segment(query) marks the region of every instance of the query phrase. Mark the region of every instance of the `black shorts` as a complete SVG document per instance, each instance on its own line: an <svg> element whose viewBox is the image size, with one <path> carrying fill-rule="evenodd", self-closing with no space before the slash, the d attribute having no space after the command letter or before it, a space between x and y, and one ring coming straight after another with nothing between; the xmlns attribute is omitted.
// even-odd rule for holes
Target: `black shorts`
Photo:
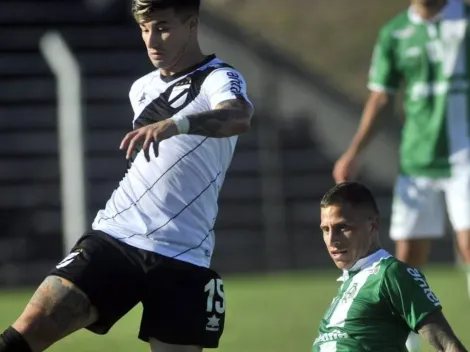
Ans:
<svg viewBox="0 0 470 352"><path fill-rule="evenodd" d="M127 245L100 231L92 231L83 235L71 252L50 274L64 278L72 282L86 294L99 313L99 320L86 329L98 334L106 334L114 324L137 304L142 301L143 311L139 335L140 339L148 342L151 337L168 344L195 345L205 348L217 348L224 328L225 316L225 300L222 280L215 271Z"/></svg>

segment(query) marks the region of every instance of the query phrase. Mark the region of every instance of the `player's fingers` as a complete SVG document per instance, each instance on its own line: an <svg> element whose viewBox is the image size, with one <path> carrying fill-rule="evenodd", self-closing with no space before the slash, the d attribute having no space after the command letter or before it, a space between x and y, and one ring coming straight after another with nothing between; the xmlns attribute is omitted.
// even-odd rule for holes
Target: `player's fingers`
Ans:
<svg viewBox="0 0 470 352"><path fill-rule="evenodd" d="M151 131L148 131L145 136L145 139L142 148L144 150L144 154L145 158L148 162L150 161L150 157L149 152L150 145L153 139L153 136Z"/></svg>
<svg viewBox="0 0 470 352"><path fill-rule="evenodd" d="M127 147L129 143L134 136L139 133L138 130L128 132L121 142L119 149L121 149L121 150Z"/></svg>
<svg viewBox="0 0 470 352"><path fill-rule="evenodd" d="M159 145L160 141L158 139L154 139L153 144L153 146L155 157L158 157L159 153L158 148L159 150Z"/></svg>
<svg viewBox="0 0 470 352"><path fill-rule="evenodd" d="M140 132L136 134L135 134L133 138L130 140L127 151L126 158L126 159L130 159L133 151L136 145L142 137L144 135Z"/></svg>

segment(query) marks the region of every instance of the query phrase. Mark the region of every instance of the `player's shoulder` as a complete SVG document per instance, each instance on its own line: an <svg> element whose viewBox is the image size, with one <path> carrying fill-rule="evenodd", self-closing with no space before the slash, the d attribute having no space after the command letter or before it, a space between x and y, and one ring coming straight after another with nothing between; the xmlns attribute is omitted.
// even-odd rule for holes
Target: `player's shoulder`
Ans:
<svg viewBox="0 0 470 352"><path fill-rule="evenodd" d="M137 92L142 90L144 86L154 79L156 76L157 78L159 74L159 70L155 70L135 80L131 86L129 95L130 94L132 97L133 93L133 92Z"/></svg>
<svg viewBox="0 0 470 352"><path fill-rule="evenodd" d="M199 70L199 75L202 79L202 81L212 80L217 79L231 79L235 77L242 78L241 73L232 65L219 59L220 58L215 57L212 61Z"/></svg>
<svg viewBox="0 0 470 352"><path fill-rule="evenodd" d="M412 277L423 276L421 272L417 269L412 267L405 263L392 256L389 258L387 258L384 268L384 275L390 278L399 279L404 276L410 276Z"/></svg>
<svg viewBox="0 0 470 352"><path fill-rule="evenodd" d="M413 31L413 26L411 21L409 17L408 10L406 10L396 15L387 21L380 29L379 33L381 39L397 39L405 35L409 32Z"/></svg>

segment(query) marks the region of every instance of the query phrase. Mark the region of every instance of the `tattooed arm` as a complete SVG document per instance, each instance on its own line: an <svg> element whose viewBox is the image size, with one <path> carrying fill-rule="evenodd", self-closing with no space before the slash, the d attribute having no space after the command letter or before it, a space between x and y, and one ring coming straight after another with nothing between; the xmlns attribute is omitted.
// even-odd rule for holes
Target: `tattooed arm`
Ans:
<svg viewBox="0 0 470 352"><path fill-rule="evenodd" d="M436 310L425 318L416 329L422 338L428 342L436 351L443 352L467 352L467 350L458 339L444 316L441 310Z"/></svg>
<svg viewBox="0 0 470 352"><path fill-rule="evenodd" d="M249 130L251 118L253 114L253 108L251 104L245 100L239 99L232 99L221 102L215 108L215 109L204 112L186 116L189 121L189 127L188 134L192 134L218 138L228 137L244 133Z"/></svg>

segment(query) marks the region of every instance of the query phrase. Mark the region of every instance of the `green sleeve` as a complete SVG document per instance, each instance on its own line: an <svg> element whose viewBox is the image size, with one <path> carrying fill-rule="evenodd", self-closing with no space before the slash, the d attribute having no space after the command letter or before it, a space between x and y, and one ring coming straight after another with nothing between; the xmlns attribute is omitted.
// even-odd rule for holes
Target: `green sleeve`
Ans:
<svg viewBox="0 0 470 352"><path fill-rule="evenodd" d="M395 92L400 87L401 76L397 68L394 47L394 43L395 41L390 30L389 31L386 27L381 30L373 52L372 62L369 73L369 77L368 88L373 91Z"/></svg>
<svg viewBox="0 0 470 352"><path fill-rule="evenodd" d="M382 297L388 301L394 313L400 316L414 332L419 323L429 314L438 309L442 308L439 300L431 290L424 276L419 270L412 268L401 262L395 261L386 269L380 288Z"/></svg>

